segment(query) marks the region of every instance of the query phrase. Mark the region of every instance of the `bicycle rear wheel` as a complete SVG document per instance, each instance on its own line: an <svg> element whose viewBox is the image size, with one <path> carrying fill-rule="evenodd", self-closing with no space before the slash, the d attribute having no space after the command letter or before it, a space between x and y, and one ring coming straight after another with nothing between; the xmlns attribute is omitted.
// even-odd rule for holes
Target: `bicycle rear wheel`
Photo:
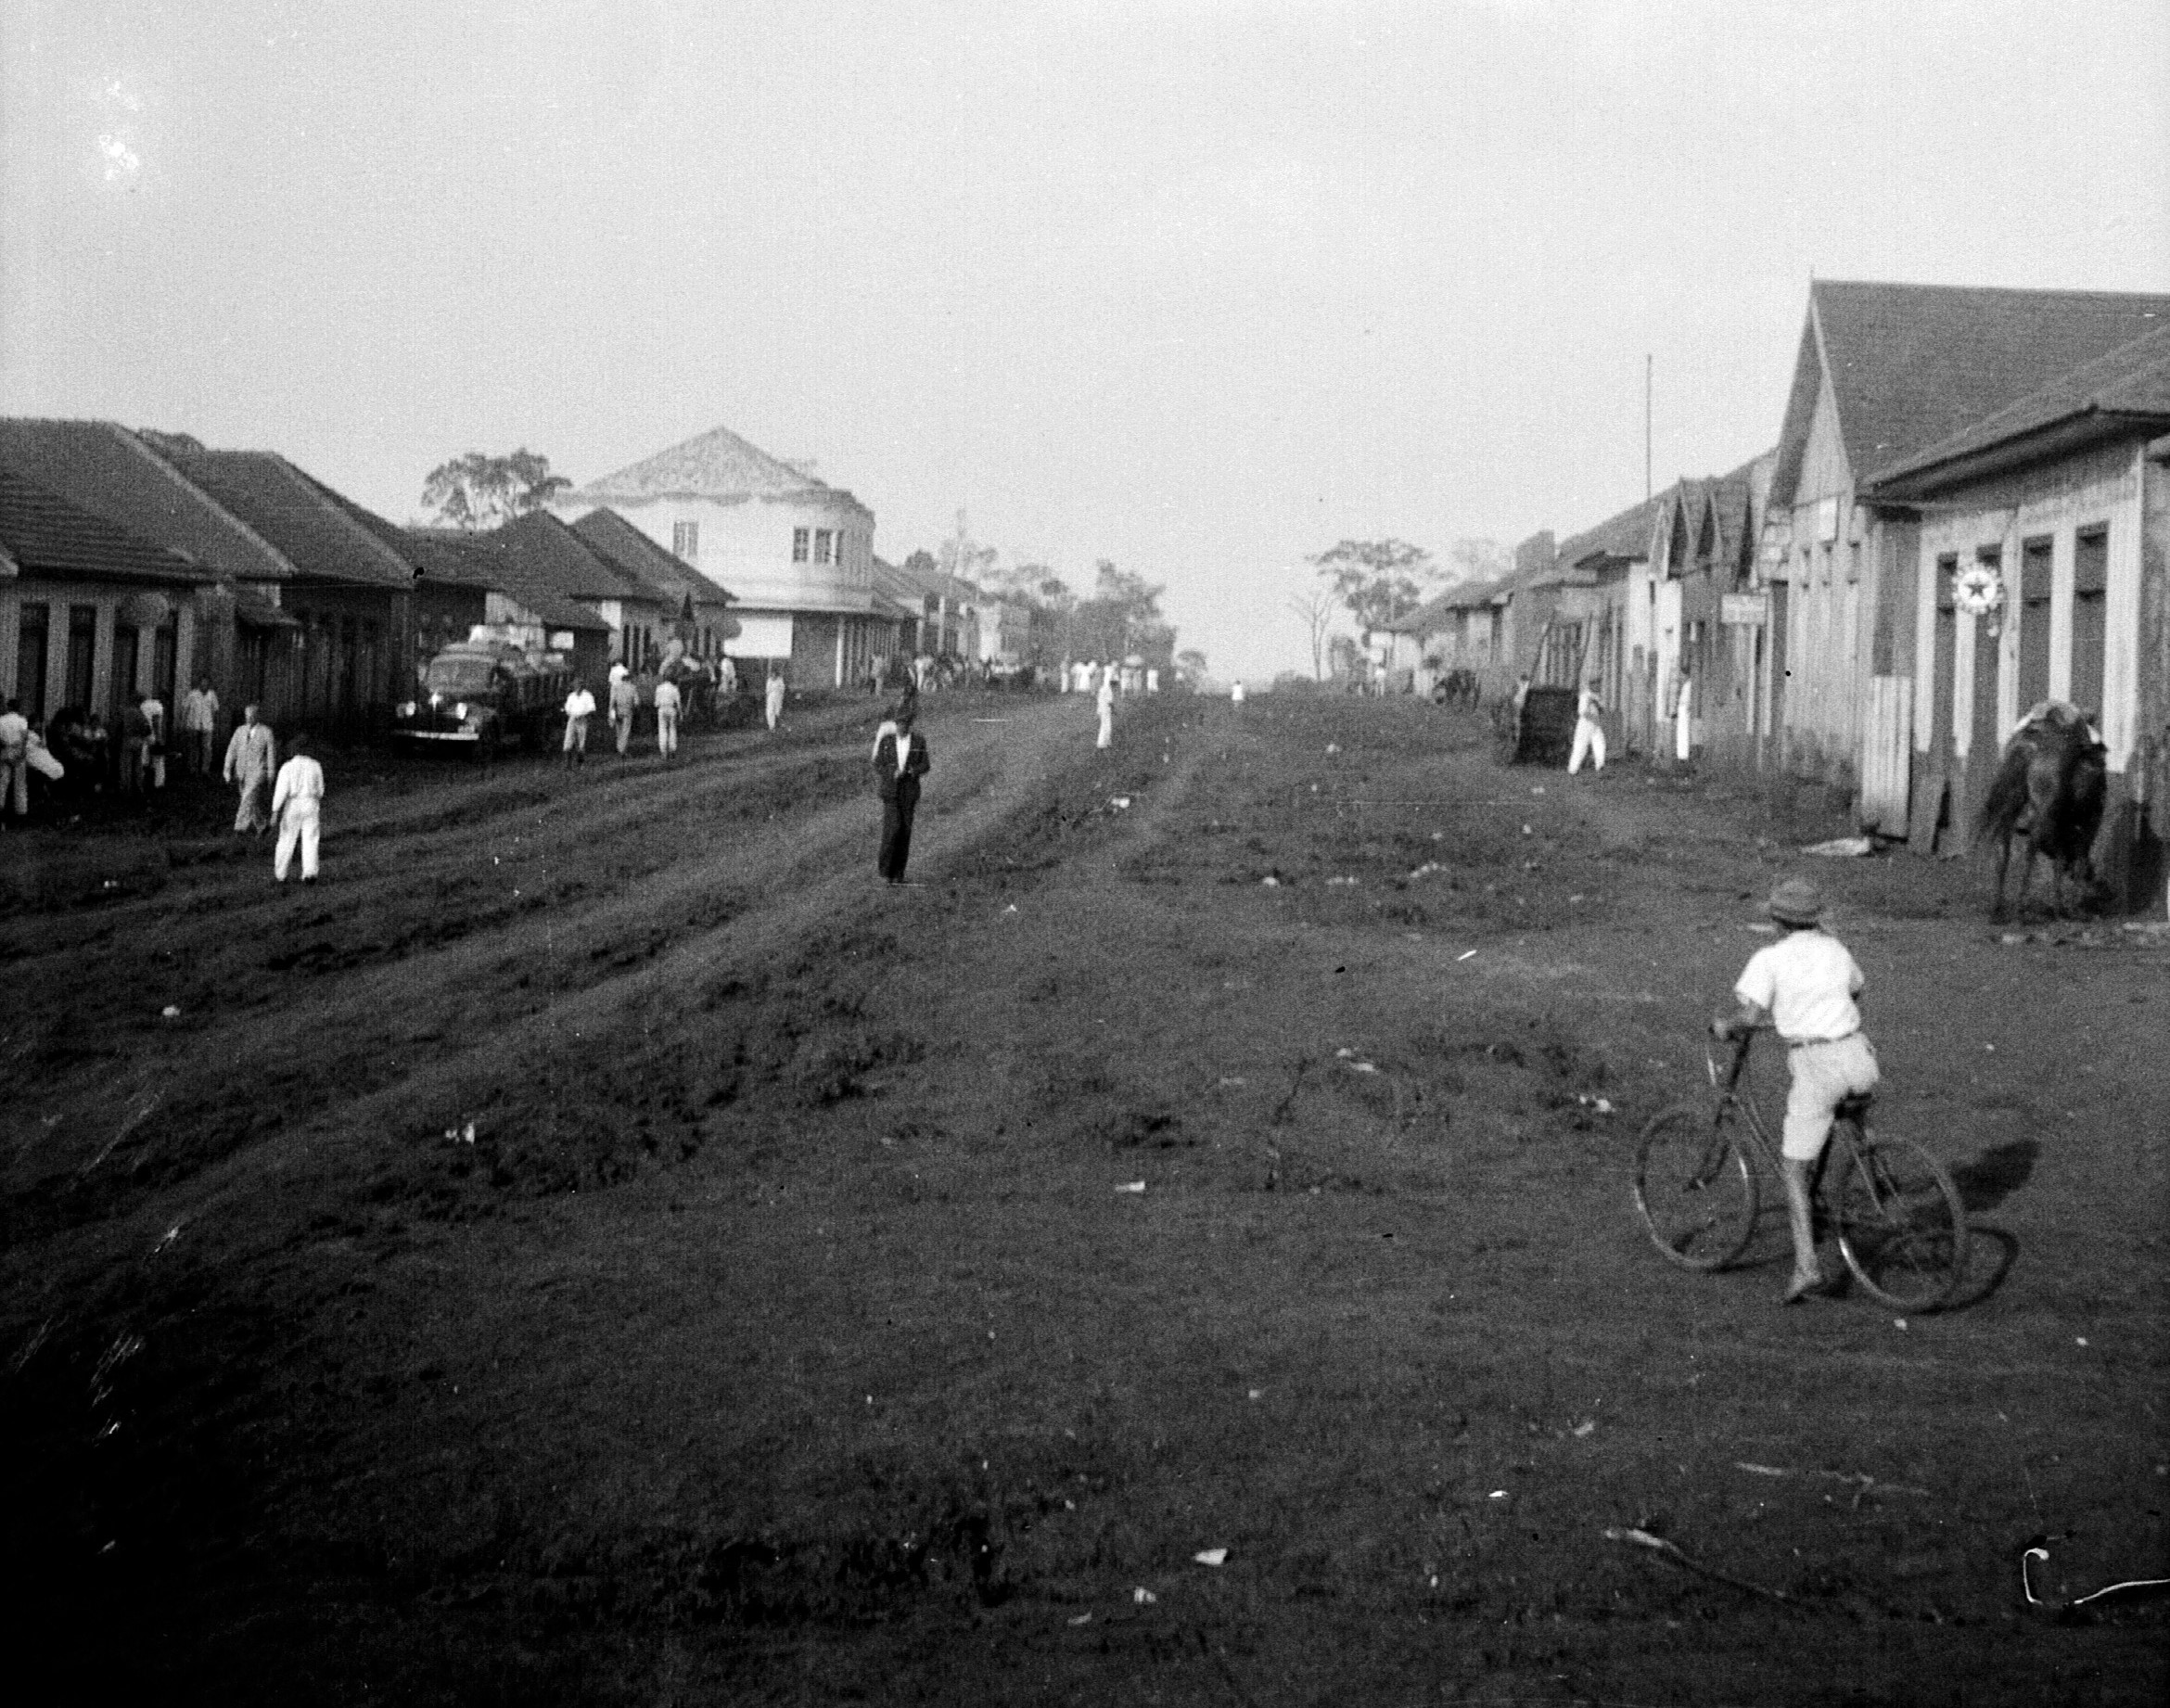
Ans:
<svg viewBox="0 0 2170 1708"><path fill-rule="evenodd" d="M1839 1185L1837 1213L1840 1248L1850 1271L1867 1292L1892 1307L1925 1313L1944 1304L1957 1288L1965 1268L1970 1235L1962 1198L1945 1167L1919 1144L1904 1139L1865 1139L1854 1149Z"/></svg>
<svg viewBox="0 0 2170 1708"><path fill-rule="evenodd" d="M1682 1103L1662 1111L1646 1124L1639 1140L1633 1190L1635 1207L1653 1243L1667 1259L1692 1271L1715 1271L1739 1257L1755 1233L1758 1211L1758 1187L1737 1104L1724 1100L1715 1109L1707 1103Z"/></svg>

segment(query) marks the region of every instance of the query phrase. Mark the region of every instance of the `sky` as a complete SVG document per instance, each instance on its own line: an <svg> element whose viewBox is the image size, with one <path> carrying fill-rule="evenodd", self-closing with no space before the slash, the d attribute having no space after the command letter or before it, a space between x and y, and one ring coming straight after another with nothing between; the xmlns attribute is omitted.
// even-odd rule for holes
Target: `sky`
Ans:
<svg viewBox="0 0 2170 1708"><path fill-rule="evenodd" d="M875 551L895 562L955 529L1084 587L1104 557L1167 586L1164 609L1221 679L1309 668L1307 631L1290 604L1317 582L1307 558L1345 538L1410 540L1445 559L1458 538L1577 532L1644 496L1644 360L1650 359L1654 480L1733 468L1776 441L1812 276L2109 290L2170 290L2170 7L2158 0L1767 0L1317 4L652 0L220 0L219 5L0 0L0 414L105 416L231 447L273 449L395 521L415 516L427 471L458 452L532 448L580 482L721 425L852 491L876 514Z"/></svg>

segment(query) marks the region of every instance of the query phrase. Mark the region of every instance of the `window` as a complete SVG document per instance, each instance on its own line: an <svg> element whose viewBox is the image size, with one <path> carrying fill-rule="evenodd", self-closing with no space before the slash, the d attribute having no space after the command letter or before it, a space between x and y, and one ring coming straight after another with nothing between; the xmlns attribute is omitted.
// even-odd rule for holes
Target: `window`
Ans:
<svg viewBox="0 0 2170 1708"><path fill-rule="evenodd" d="M48 644L48 608L44 603L23 605L20 608L16 690L30 719L42 720L45 712Z"/></svg>
<svg viewBox="0 0 2170 1708"><path fill-rule="evenodd" d="M2066 698L2074 706L2100 717L2102 709L2106 642L2106 605L2108 557L2108 532L2099 528L2079 533L2076 540L2072 621L2070 685Z"/></svg>
<svg viewBox="0 0 2170 1708"><path fill-rule="evenodd" d="M802 528L793 529L792 547L792 562L797 563L806 563L809 557L810 530Z"/></svg>
<svg viewBox="0 0 2170 1708"><path fill-rule="evenodd" d="M97 618L96 605L70 605L65 678L66 706L80 710L89 710L93 689Z"/></svg>
<svg viewBox="0 0 2170 1708"><path fill-rule="evenodd" d="M699 551L699 526L697 521L680 521L673 524L671 548L673 554L689 563L697 561Z"/></svg>
<svg viewBox="0 0 2170 1708"><path fill-rule="evenodd" d="M2022 713L2049 696L2049 631L2052 584L2052 542L2048 537L2023 542L2017 618L2019 624L2018 673L2018 704Z"/></svg>
<svg viewBox="0 0 2170 1708"><path fill-rule="evenodd" d="M829 564L832 560L832 542L834 537L831 530L820 529L814 533L813 561L817 564Z"/></svg>

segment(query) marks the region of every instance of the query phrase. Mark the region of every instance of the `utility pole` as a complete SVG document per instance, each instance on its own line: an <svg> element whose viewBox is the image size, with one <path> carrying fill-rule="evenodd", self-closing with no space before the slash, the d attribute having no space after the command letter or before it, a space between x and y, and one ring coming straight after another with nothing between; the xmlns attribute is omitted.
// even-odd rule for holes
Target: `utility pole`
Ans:
<svg viewBox="0 0 2170 1708"><path fill-rule="evenodd" d="M1653 456L1652 452L1653 423L1653 357L1646 352L1645 416L1645 498L1647 503L1653 496Z"/></svg>

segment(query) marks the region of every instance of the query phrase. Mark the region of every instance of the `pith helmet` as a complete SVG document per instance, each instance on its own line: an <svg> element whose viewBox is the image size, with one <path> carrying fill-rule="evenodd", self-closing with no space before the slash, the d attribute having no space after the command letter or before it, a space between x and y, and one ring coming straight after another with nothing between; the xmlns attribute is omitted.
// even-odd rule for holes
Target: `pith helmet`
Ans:
<svg viewBox="0 0 2170 1708"><path fill-rule="evenodd" d="M1781 924L1802 926L1813 925L1818 922L1823 910L1824 902L1819 888L1810 880L1796 876L1784 879L1773 888L1767 904L1767 910L1772 919Z"/></svg>

